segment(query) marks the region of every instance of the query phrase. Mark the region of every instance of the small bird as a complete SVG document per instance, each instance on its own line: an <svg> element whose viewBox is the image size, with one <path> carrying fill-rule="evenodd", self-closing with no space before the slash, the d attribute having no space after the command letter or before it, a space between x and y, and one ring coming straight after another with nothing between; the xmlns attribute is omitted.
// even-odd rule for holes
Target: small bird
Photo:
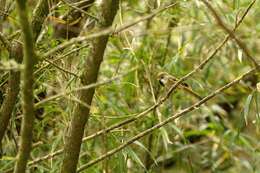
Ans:
<svg viewBox="0 0 260 173"><path fill-rule="evenodd" d="M165 87L168 88L170 88L173 84L174 86L174 83L178 81L178 78L175 77L171 75L166 72L161 72L157 75L157 79L158 79L160 84ZM177 87L181 89L182 89L195 97L200 100L202 99L202 97L191 89L187 83L182 83Z"/></svg>

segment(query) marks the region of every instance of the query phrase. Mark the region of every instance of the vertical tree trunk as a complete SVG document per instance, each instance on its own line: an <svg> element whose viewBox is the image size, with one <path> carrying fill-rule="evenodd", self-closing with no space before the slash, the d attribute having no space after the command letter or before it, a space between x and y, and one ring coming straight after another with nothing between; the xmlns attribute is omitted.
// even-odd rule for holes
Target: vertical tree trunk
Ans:
<svg viewBox="0 0 260 173"><path fill-rule="evenodd" d="M19 91L20 77L20 72L15 71L11 70L9 73L8 82L6 93L6 96L1 106L0 111L0 143L1 143L5 133L11 117L12 112L16 102ZM22 48L20 44L21 43L16 43L12 45L10 55L9 54L10 59L13 59L19 63L23 62L22 61L22 54L23 56Z"/></svg>
<svg viewBox="0 0 260 173"><path fill-rule="evenodd" d="M32 29L29 23L27 12L26 4L26 0L17 0L18 11L20 22L23 37L24 63L23 61L24 66L21 77L22 83L22 102L23 116L21 134L20 144L16 163L14 173L23 173L26 171L26 167L30 154L32 139L33 132L34 116L34 109L33 86L33 70L35 62L35 59L33 35Z"/></svg>
<svg viewBox="0 0 260 173"><path fill-rule="evenodd" d="M82 136L83 138L85 124L87 123L89 116L89 108L84 106L81 104L76 104L73 114L68 137L66 138L64 152L64 159L62 164L61 173L76 173L77 164L79 156L80 148L82 141ZM109 36L103 36L96 39L92 41L92 49L88 58L87 56L86 59L83 73L81 77L81 81L82 85L87 85L96 82L101 62L103 61L103 57ZM101 7L101 11L102 15L101 24L100 28L104 28L112 25L115 16L118 9L119 0L103 0ZM88 90L83 90L78 93L80 100L84 103L91 105L92 99L96 88L92 88Z"/></svg>

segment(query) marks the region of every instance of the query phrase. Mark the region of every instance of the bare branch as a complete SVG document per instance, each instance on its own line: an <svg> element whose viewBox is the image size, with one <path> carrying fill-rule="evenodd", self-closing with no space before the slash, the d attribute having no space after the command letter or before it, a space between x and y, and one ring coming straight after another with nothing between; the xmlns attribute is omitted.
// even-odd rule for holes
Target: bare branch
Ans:
<svg viewBox="0 0 260 173"><path fill-rule="evenodd" d="M73 76L77 78L80 78L80 76L76 74L61 67L52 62L47 59L44 59L44 61L48 62L48 63L56 68L61 71L68 74Z"/></svg>

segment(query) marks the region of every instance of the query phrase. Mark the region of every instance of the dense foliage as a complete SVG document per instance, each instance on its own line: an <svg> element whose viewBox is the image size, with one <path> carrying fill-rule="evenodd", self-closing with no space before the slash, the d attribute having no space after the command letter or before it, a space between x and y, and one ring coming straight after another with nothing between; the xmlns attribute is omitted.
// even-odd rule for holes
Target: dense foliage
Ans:
<svg viewBox="0 0 260 173"><path fill-rule="evenodd" d="M28 0L26 7L31 23L29 27L35 39L35 60L33 88L35 116L32 141L32 147L27 167L32 172L59 172L64 161L63 149L72 127L71 122L73 118L86 117L86 124L84 134L77 166L79 171L88 173L97 172L179 172L259 172L260 168L259 136L260 132L259 92L256 87L259 80L259 68L234 83L234 80L254 67L254 61L247 56L247 50L256 62L260 63L260 1L249 0L209 1L213 11L206 5L205 0L185 0L181 1L161 0L130 1L120 0L118 10L113 5L101 8L102 1L48 0L48 5L43 2ZM21 61L22 52L16 44L24 46L25 41L22 36L21 22L15 1L7 0L0 0L1 6L0 33L1 49L0 74L0 101L1 105L0 118L2 124L4 102L10 92L10 76L17 74L25 69L25 65ZM21 125L24 114L22 107L23 94L13 95L14 105L11 109L12 114L2 140L0 166L0 172L12 172L15 164L21 137ZM195 97L179 87L161 86L157 75L161 72L166 72L178 79L203 98L213 95L209 99L202 100ZM214 10L238 41L228 33L214 16ZM109 35L104 55L100 52L95 53ZM81 111L81 116L75 113L79 106L85 107L88 112ZM92 92L92 88L94 93L93 99L84 101L83 96L89 97L88 92ZM219 92L215 91L233 81L233 84ZM14 77L13 82L25 82L24 78ZM95 57L100 57L101 66L95 64ZM239 40L246 46L246 51L238 44ZM97 78L92 79L87 74L97 74ZM197 68L206 59L210 60ZM192 72L187 78L181 78ZM113 11L116 15L113 22ZM117 0L109 0L112 4ZM228 40L222 44L227 36ZM19 88L12 89L18 92Z"/></svg>

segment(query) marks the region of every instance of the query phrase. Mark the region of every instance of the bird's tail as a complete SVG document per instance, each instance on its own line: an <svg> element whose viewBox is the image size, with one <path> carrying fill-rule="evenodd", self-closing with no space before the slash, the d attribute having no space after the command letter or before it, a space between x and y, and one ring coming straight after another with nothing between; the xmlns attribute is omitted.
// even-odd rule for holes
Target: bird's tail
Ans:
<svg viewBox="0 0 260 173"><path fill-rule="evenodd" d="M186 86L181 87L187 92L189 93L198 99L201 100L204 98L202 97L198 94L192 90L192 89Z"/></svg>

